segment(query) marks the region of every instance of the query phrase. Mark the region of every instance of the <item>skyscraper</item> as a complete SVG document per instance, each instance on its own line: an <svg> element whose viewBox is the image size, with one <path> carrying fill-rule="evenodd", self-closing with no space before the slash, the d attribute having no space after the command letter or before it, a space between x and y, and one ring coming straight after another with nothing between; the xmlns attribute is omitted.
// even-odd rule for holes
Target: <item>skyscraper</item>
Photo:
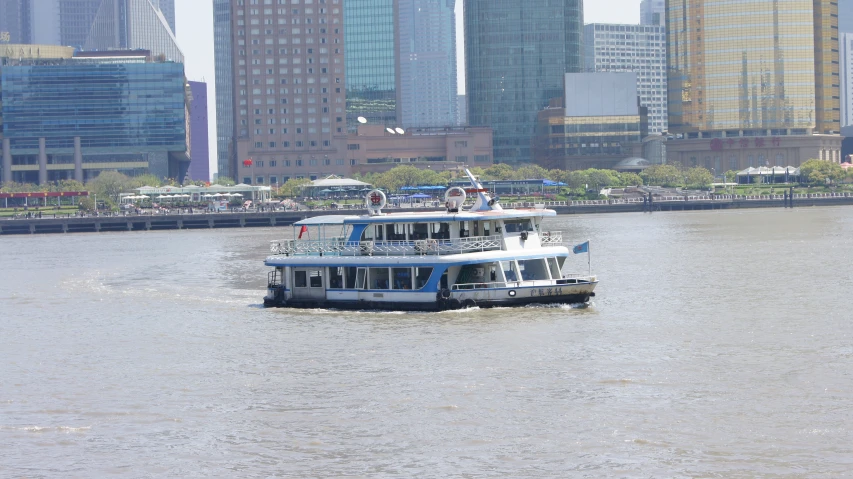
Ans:
<svg viewBox="0 0 853 479"><path fill-rule="evenodd" d="M838 0L838 11L839 31L842 33L853 33L853 0Z"/></svg>
<svg viewBox="0 0 853 479"><path fill-rule="evenodd" d="M694 149L689 162L709 165L718 171L743 166L762 166L789 163L795 166L809 157L838 161L840 148L838 52L837 25L837 4L831 0L771 0L764 2L738 2L720 3L713 0L670 0L668 7L668 104L670 132L683 135L684 139L713 139L705 147L709 155L701 153L701 142L682 144ZM679 150L677 140L668 150L671 154ZM784 139L796 135L796 142ZM815 147L806 153L806 145Z"/></svg>
<svg viewBox="0 0 853 479"><path fill-rule="evenodd" d="M346 111L348 125L355 126L357 117L365 117L369 122L396 126L398 119L396 83L397 77L397 55L395 45L395 2L391 0L346 0L343 5L344 13L344 42L346 74Z"/></svg>
<svg viewBox="0 0 853 479"><path fill-rule="evenodd" d="M210 181L209 154L208 114L207 103L207 84L203 82L188 81L192 96L189 110L190 136L191 145L190 150L190 162L188 174L192 180Z"/></svg>
<svg viewBox="0 0 853 479"><path fill-rule="evenodd" d="M853 33L841 33L839 37L840 73L841 79L840 83L841 113L841 127L853 125Z"/></svg>
<svg viewBox="0 0 853 479"><path fill-rule="evenodd" d="M234 145L235 137L234 132L232 40L231 36L232 26L231 0L214 0L213 5L214 13L214 50L216 93L217 155L217 175L234 179L233 165L235 152Z"/></svg>
<svg viewBox="0 0 853 479"><path fill-rule="evenodd" d="M643 25L655 25L665 27L666 25L666 17L665 13L666 9L666 0L642 0L640 6L640 23Z"/></svg>
<svg viewBox="0 0 853 479"><path fill-rule="evenodd" d="M397 46L399 62L397 91L401 124L406 127L439 127L455 125L457 121L457 75L454 0L398 0Z"/></svg>
<svg viewBox="0 0 853 479"><path fill-rule="evenodd" d="M641 105L648 108L648 131L656 133L667 131L667 108L666 36L664 27L655 25L586 24L584 29L585 69L591 72L637 72L637 90Z"/></svg>
<svg viewBox="0 0 853 479"><path fill-rule="evenodd" d="M256 1L231 0L231 37L233 102L235 147L231 168L235 180L253 185L264 184L275 186L293 177L315 178L335 173L346 173L350 169L345 160L346 132L343 14L340 0L327 0L323 3L282 3L273 7L272 2L261 5Z"/></svg>
<svg viewBox="0 0 853 479"><path fill-rule="evenodd" d="M183 63L183 55L178 46L173 32L162 12L149 0L101 0L83 47L88 50L131 49L149 49L153 55L161 55L170 60Z"/></svg>
<svg viewBox="0 0 853 479"><path fill-rule="evenodd" d="M469 124L494 128L494 158L496 162L527 163L532 161L531 147L538 111L548 105L548 99L562 97L564 74L568 72L579 72L583 64L582 38L583 32L583 6L581 0L471 0L465 3L466 86Z"/></svg>
<svg viewBox="0 0 853 479"><path fill-rule="evenodd" d="M178 47L174 34L174 0L0 0L0 32L9 27L10 39L23 43L72 46L89 50L132 49L147 49L154 55L178 62L183 62L183 55Z"/></svg>

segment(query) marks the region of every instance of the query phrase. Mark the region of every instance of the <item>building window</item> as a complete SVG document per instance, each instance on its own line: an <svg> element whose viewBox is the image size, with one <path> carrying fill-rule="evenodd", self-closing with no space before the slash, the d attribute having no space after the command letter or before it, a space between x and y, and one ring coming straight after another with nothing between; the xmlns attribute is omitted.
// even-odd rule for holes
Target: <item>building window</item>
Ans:
<svg viewBox="0 0 853 479"><path fill-rule="evenodd" d="M273 185L277 185L278 183L277 177L273 176L270 176L269 180L269 184Z"/></svg>
<svg viewBox="0 0 853 479"><path fill-rule="evenodd" d="M269 162L269 166L272 168L276 167L277 165L277 164L276 160L270 160Z"/></svg>
<svg viewBox="0 0 853 479"><path fill-rule="evenodd" d="M475 155L474 160L475 158L475 162L480 163L486 163L490 161L489 155Z"/></svg>
<svg viewBox="0 0 853 479"><path fill-rule="evenodd" d="M467 162L468 158L467 156L456 156L455 159L455 161L459 163L463 163Z"/></svg>
<svg viewBox="0 0 853 479"><path fill-rule="evenodd" d="M347 147L348 150L358 150L360 149L360 145L358 144L348 144Z"/></svg>
<svg viewBox="0 0 853 479"><path fill-rule="evenodd" d="M264 166L264 162L259 160L255 162L255 166L259 167L263 167Z"/></svg>
<svg viewBox="0 0 853 479"><path fill-rule="evenodd" d="M243 179L243 183L246 184L251 184L251 177L244 177Z"/></svg>
<svg viewBox="0 0 853 479"><path fill-rule="evenodd" d="M455 143L455 147L458 148L464 148L468 146L468 142L466 141L456 141Z"/></svg>

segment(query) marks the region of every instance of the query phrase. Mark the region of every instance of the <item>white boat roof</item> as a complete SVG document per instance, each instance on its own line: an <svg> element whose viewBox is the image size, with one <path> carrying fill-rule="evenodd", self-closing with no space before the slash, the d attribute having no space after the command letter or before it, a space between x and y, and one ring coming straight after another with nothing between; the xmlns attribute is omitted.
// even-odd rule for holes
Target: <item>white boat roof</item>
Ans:
<svg viewBox="0 0 853 479"><path fill-rule="evenodd" d="M499 211L462 211L455 213L440 211L433 211L398 213L393 213L373 216L369 215L330 215L311 217L294 223L294 226L309 226L330 225L392 223L429 222L456 221L489 220L556 216L556 211L548 209L508 209Z"/></svg>

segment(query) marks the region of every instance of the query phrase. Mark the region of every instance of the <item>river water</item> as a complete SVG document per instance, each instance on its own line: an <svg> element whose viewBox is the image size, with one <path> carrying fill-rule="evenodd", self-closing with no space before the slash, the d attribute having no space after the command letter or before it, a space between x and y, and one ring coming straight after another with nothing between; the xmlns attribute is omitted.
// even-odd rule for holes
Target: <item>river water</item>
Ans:
<svg viewBox="0 0 853 479"><path fill-rule="evenodd" d="M576 243L591 238L592 267L601 280L593 306L584 309L562 306L460 311L431 314L262 309L267 242L289 233L291 228L21 236L0 238L0 477L616 477L721 477L764 478L840 477L853 471L853 326L850 302L853 207L559 216L547 224ZM577 271L586 271L586 254L569 258Z"/></svg>

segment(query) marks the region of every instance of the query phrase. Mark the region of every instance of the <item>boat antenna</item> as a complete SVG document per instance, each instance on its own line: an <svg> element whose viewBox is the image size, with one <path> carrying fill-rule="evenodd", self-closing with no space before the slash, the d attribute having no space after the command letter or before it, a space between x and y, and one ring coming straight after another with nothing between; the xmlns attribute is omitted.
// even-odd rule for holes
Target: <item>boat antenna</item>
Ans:
<svg viewBox="0 0 853 479"><path fill-rule="evenodd" d="M477 195L475 203L471 209L471 211L503 211L502 207L498 203L498 198L491 198L488 194L488 192L476 178L469 169L465 168L464 170L472 184L473 190Z"/></svg>

